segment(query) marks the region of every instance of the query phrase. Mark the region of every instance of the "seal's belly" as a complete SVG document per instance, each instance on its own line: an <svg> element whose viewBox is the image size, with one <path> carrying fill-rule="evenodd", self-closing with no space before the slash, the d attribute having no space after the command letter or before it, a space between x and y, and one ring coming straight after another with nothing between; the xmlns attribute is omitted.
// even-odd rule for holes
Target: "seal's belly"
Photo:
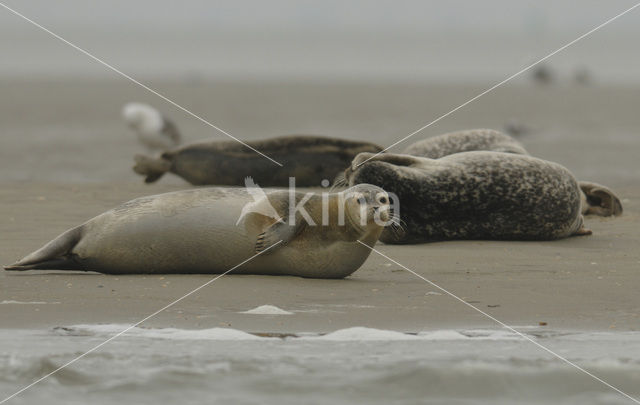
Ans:
<svg viewBox="0 0 640 405"><path fill-rule="evenodd" d="M344 278L356 271L364 262L372 251L357 242L336 241L331 243L317 244L312 248L305 248L294 242L289 245L283 246L256 257L233 271L234 274L252 274L289 275L316 278Z"/></svg>

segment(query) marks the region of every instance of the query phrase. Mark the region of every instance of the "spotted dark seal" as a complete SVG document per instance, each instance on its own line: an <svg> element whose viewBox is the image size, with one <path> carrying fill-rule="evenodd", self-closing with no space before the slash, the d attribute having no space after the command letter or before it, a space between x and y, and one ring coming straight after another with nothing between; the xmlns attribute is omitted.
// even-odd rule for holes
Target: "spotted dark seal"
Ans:
<svg viewBox="0 0 640 405"><path fill-rule="evenodd" d="M405 223L405 234L400 236L387 231L383 232L381 240L386 243L416 243L441 240L462 239L531 240L551 240L577 235L584 235L592 233L583 227L583 217L581 213L581 192L577 181L570 172L559 164L520 154L484 151L456 153L436 160L408 155L363 153L357 156L344 174L349 185L367 183L379 186L398 198L400 203L400 217Z"/></svg>
<svg viewBox="0 0 640 405"><path fill-rule="evenodd" d="M511 153L528 155L526 149L516 140L508 135L498 131L490 129L473 129L467 130L452 132L424 139L417 142L407 147L402 153L406 154L436 159L456 153L471 151L490 151Z"/></svg>
<svg viewBox="0 0 640 405"><path fill-rule="evenodd" d="M372 143L317 136L299 135L291 135L256 141L249 141L247 144L281 163L282 168L237 141L208 141L189 144L164 152L158 159L137 154L134 171L144 176L147 183L155 182L167 172L174 173L194 185L244 185L244 178L251 175L261 186L289 186L289 177L295 177L296 186L319 186L323 179L333 180L337 174L347 167L355 156L361 152L379 152L383 148Z"/></svg>
<svg viewBox="0 0 640 405"><path fill-rule="evenodd" d="M419 141L406 148L403 153L411 155L435 159L461 152L476 151L490 151L529 155L525 148L515 139L499 131L488 129L473 129L448 133ZM612 190L605 186L587 181L579 181L579 185L582 192L582 206L581 210L584 215L613 216L618 216L622 214L623 208L619 198Z"/></svg>

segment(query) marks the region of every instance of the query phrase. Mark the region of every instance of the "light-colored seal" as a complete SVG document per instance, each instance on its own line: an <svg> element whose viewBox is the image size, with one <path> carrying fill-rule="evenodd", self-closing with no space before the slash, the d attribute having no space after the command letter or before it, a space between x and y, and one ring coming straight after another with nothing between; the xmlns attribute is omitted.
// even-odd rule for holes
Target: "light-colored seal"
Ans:
<svg viewBox="0 0 640 405"><path fill-rule="evenodd" d="M223 273L245 262L232 273L247 274L288 275L319 278L343 278L357 270L367 258L383 229L376 217L385 222L389 217L389 203L387 194L381 188L370 185L359 185L340 193L320 195L312 194L290 193L286 190L270 191L256 202L247 190L238 188L207 188L175 192L139 198L104 213L79 226L67 231L41 248L5 270L60 269L90 270L109 274L160 273ZM259 207L269 203L281 217L275 219ZM236 224L246 203L259 206L243 214L240 224ZM290 197L296 208L291 215ZM344 221L340 222L341 209Z"/></svg>
<svg viewBox="0 0 640 405"><path fill-rule="evenodd" d="M243 185L245 177L250 176L263 186L289 186L289 178L294 176L297 186L319 186L323 179L331 180L348 165L357 154L363 152L379 152L383 148L372 143L317 136L301 135L293 135L246 142L252 147L281 163L281 168L249 148L235 141L207 141L189 144L163 153L159 159L137 155L134 171L146 177L145 182L149 183L157 180L167 172L172 172L194 185Z"/></svg>
<svg viewBox="0 0 640 405"><path fill-rule="evenodd" d="M515 139L501 132L489 129L474 129L448 133L419 141L406 148L403 153L411 155L435 159L458 153L472 151L490 151L529 155L525 148ZM581 196L582 204L581 212L585 215L612 216L618 216L622 214L623 210L622 204L614 192L605 186L596 183L580 180L579 184L583 195Z"/></svg>
<svg viewBox="0 0 640 405"><path fill-rule="evenodd" d="M171 121L150 105L132 102L125 105L122 111L122 115L126 123L136 134L141 143L151 150L160 150L164 151L179 145L181 141L181 136L173 122Z"/></svg>
<svg viewBox="0 0 640 405"><path fill-rule="evenodd" d="M583 217L581 213L581 193L577 182L571 173L561 165L524 155L497 152L475 151L455 154L436 159L394 154L373 155L368 153L359 154L344 174L349 185L365 183L378 185L399 199L400 215L405 224L405 234L401 236L385 231L380 239L386 243L416 243L441 240L462 239L533 240L549 240L592 233L583 227Z"/></svg>

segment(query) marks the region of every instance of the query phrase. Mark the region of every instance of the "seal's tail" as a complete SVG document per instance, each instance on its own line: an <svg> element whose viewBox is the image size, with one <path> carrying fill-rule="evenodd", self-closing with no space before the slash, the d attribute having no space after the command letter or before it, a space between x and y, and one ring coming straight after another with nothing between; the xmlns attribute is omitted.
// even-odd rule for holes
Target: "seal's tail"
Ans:
<svg viewBox="0 0 640 405"><path fill-rule="evenodd" d="M134 159L136 163L133 169L136 173L146 176L144 181L147 183L151 183L156 181L171 169L171 162L162 157L156 158L149 157L142 155L135 155Z"/></svg>
<svg viewBox="0 0 640 405"><path fill-rule="evenodd" d="M74 260L74 256L71 252L82 236L82 226L78 226L65 232L38 250L28 255L16 263L5 267L5 270L14 271L20 271L36 269L53 269L76 270L81 269L80 264Z"/></svg>
<svg viewBox="0 0 640 405"><path fill-rule="evenodd" d="M600 184L584 181L580 181L579 186L583 193L582 205L582 213L585 215L612 216L618 216L622 214L623 210L621 202L612 190Z"/></svg>

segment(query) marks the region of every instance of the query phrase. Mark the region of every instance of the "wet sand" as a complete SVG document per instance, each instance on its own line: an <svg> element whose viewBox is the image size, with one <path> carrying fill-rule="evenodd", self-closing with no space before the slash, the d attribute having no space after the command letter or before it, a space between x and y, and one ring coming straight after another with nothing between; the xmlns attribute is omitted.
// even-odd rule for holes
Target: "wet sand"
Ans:
<svg viewBox="0 0 640 405"><path fill-rule="evenodd" d="M580 179L608 184L623 198L624 216L615 219L587 218L594 235L550 242L457 241L408 246L377 245L383 253L500 320L514 326L538 326L540 322L553 329L640 330L640 251L640 197L638 152L640 148L638 104L640 89L559 86L544 88L520 85L502 88L415 136L414 141L451 130L478 127L501 128L508 119L517 118L534 130L520 139L533 154L566 165ZM130 198L190 187L171 175L148 187L130 169L132 155L143 151L120 121L119 110L124 102L134 100L151 102L172 117L188 140L223 136L127 83L0 83L0 248L0 263L8 265L62 232ZM290 277L226 276L145 323L149 326L195 328L226 326L253 332L330 331L355 325L407 331L461 327L493 327L497 324L373 252L361 269L345 280L313 280ZM154 87L235 135L247 139L290 133L315 133L363 139L388 145L479 93L482 87L409 84L153 83ZM35 328L84 323L134 323L211 279L208 275L152 276L108 276L91 273L33 272L17 273L0 271L0 302L47 302L51 304L0 304L0 325L6 328ZM287 316L258 316L238 313L267 303L295 313Z"/></svg>

